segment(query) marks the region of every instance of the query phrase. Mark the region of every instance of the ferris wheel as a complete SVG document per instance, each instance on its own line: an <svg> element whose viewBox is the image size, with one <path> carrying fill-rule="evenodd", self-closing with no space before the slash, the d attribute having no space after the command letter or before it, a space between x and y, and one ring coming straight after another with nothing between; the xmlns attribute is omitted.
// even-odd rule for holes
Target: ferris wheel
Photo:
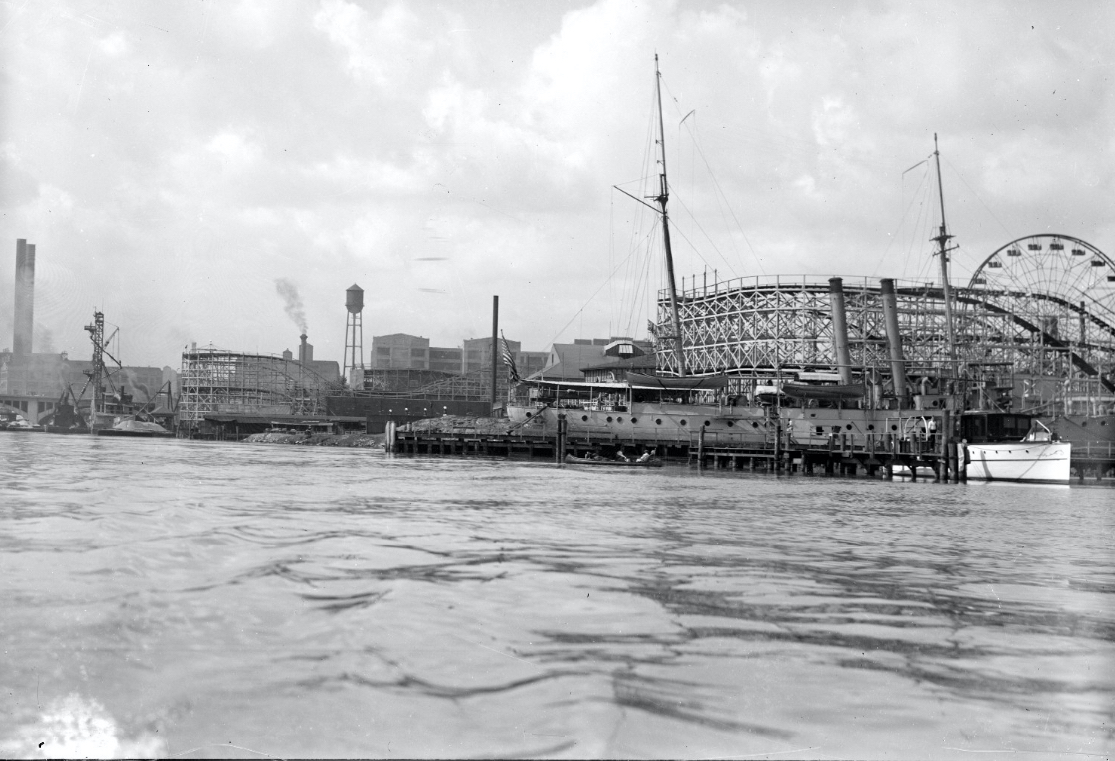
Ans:
<svg viewBox="0 0 1115 761"><path fill-rule="evenodd" d="M1054 305L1080 307L1109 324L1115 324L1115 263L1095 246L1072 236L1053 234L1040 234L1017 239L1001 247L985 259L976 270L969 284L970 289L987 292L996 292L1031 302L1035 310L1042 311Z"/></svg>

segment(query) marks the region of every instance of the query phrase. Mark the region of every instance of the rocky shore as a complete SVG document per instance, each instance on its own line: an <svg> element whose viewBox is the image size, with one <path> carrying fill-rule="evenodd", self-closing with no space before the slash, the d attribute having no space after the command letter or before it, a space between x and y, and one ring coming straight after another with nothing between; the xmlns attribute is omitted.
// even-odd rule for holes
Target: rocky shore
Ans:
<svg viewBox="0 0 1115 761"><path fill-rule="evenodd" d="M399 426L399 431L404 431L466 435L504 435L508 433L512 424L507 418L498 418L455 416L442 416L414 421L406 425Z"/></svg>
<svg viewBox="0 0 1115 761"><path fill-rule="evenodd" d="M322 446L364 448L382 448L384 440L383 434L348 433L344 434L335 434L317 433L309 434L302 432L287 433L269 432L249 435L244 441L249 443L288 444L310 446Z"/></svg>

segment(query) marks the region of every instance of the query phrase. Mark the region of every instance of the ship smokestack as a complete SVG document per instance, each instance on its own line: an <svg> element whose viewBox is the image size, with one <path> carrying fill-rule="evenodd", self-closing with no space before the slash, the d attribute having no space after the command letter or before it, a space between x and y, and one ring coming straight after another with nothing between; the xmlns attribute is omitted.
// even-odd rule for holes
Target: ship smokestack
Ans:
<svg viewBox="0 0 1115 761"><path fill-rule="evenodd" d="M900 408L908 407L906 389L906 378L904 357L898 319L897 302L893 279L886 278L880 280L882 302L895 396L899 401Z"/></svg>
<svg viewBox="0 0 1115 761"><path fill-rule="evenodd" d="M841 385L852 385L852 371L847 328L844 295L841 278L834 277L829 279L830 289L830 296L834 346Z"/></svg>
<svg viewBox="0 0 1115 761"><path fill-rule="evenodd" d="M13 354L17 355L30 355L33 351L33 314L35 259L35 245L27 243L25 239L17 239L14 306Z"/></svg>

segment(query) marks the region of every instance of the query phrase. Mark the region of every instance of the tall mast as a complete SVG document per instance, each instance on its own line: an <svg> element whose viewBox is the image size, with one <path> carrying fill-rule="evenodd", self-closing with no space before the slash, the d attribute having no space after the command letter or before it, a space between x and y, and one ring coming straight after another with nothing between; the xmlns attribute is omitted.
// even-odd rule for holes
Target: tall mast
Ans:
<svg viewBox="0 0 1115 761"><path fill-rule="evenodd" d="M947 345L951 364L950 368L954 373L956 369L955 365L957 358L954 331L951 290L948 272L948 252L947 241L953 237L947 233L938 146L937 141L937 134L934 134L935 157L938 181L941 215L941 224L939 234L931 240L938 242L938 254L940 258L942 288L944 297L945 310Z"/></svg>
<svg viewBox="0 0 1115 761"><path fill-rule="evenodd" d="M656 83L656 91L659 116L660 135L659 139L661 168L660 177L660 193L655 199L660 205L662 221L666 264L673 325L675 333L675 341L679 376L687 375L683 346L682 328L680 322L676 284L673 263L667 212L668 190L666 170L666 158L664 142L664 128L661 95L661 77L658 67L658 57L655 53Z"/></svg>

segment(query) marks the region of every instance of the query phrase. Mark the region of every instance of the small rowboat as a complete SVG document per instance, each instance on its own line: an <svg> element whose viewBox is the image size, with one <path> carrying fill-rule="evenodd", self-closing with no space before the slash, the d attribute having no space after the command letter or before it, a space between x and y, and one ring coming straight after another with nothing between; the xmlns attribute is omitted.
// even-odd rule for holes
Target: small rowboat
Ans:
<svg viewBox="0 0 1115 761"><path fill-rule="evenodd" d="M628 461L618 460L581 458L566 454L565 461L568 464L598 466L627 467L663 467L663 462L659 458L652 458L645 461L631 460Z"/></svg>

